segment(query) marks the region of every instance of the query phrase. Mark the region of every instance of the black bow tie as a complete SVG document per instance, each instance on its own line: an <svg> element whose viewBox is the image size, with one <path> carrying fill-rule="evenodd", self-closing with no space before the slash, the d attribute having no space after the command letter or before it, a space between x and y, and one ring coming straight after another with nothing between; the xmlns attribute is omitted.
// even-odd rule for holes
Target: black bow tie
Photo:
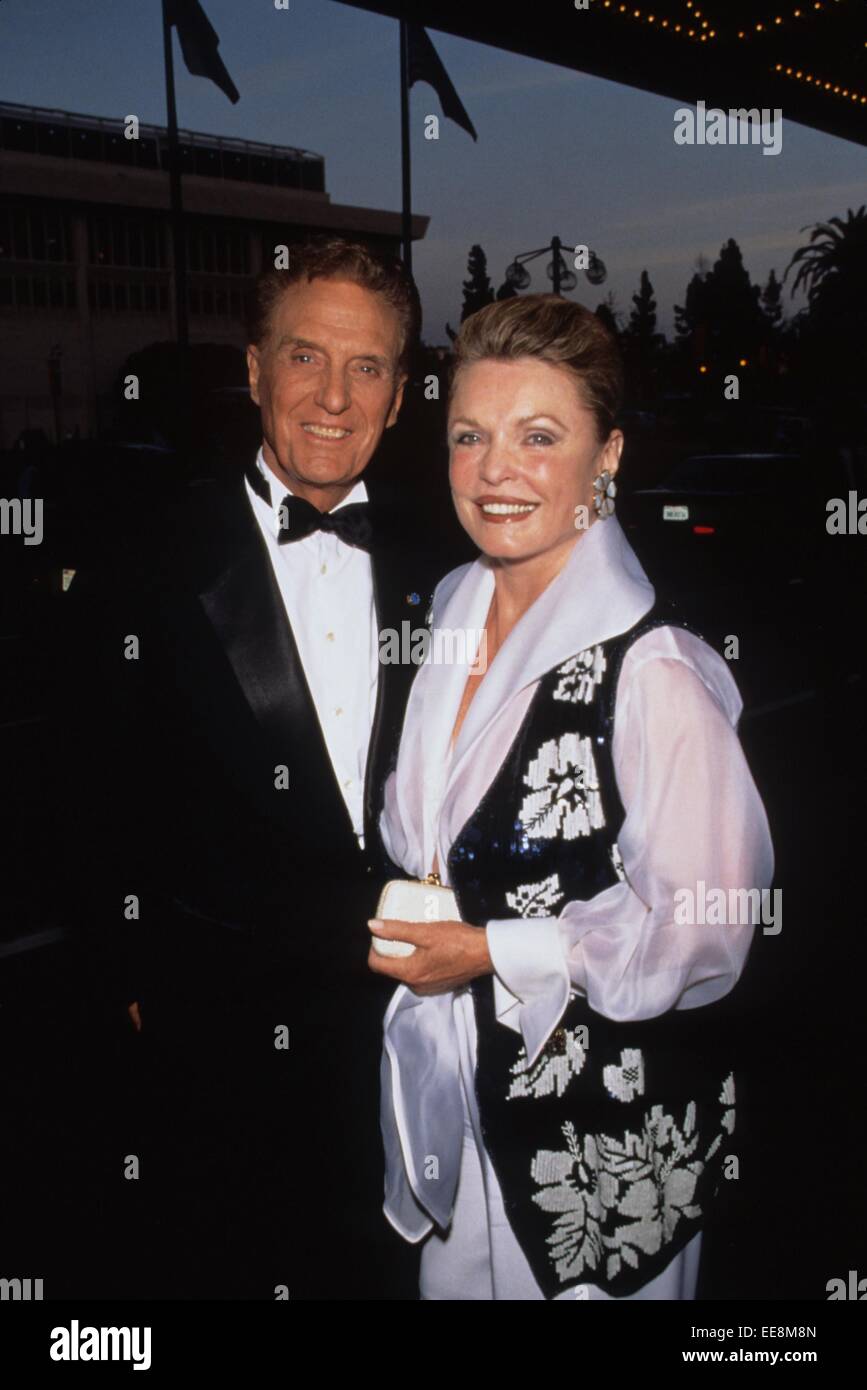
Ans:
<svg viewBox="0 0 867 1390"><path fill-rule="evenodd" d="M369 504L365 502L342 506L331 512L321 512L306 500L288 493L280 507L281 528L278 535L278 543L282 545L300 540L318 530L334 535L347 544L370 552L372 540L372 530L369 513Z"/></svg>
<svg viewBox="0 0 867 1390"><path fill-rule="evenodd" d="M369 504L365 502L341 506L331 512L321 512L305 499L287 493L280 507L281 528L278 535L278 544L290 543L301 540L318 530L335 535L346 544L368 551L372 548L372 529ZM247 471L247 476L254 491L270 505L271 496L266 482L255 463Z"/></svg>

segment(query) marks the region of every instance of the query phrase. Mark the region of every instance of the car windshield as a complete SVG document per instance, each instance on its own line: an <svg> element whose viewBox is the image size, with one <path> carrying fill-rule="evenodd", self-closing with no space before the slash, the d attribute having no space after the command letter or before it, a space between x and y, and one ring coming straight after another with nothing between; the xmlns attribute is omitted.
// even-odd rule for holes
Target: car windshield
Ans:
<svg viewBox="0 0 867 1390"><path fill-rule="evenodd" d="M735 455L731 456L703 456L689 458L673 469L663 484L664 490L678 492L769 493L796 482L801 483L800 459L796 456Z"/></svg>

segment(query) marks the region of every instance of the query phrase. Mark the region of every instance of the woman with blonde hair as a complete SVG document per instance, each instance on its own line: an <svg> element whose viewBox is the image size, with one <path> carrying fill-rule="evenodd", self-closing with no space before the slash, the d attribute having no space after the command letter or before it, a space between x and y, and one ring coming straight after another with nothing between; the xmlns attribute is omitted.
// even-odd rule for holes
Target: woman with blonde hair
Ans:
<svg viewBox="0 0 867 1390"><path fill-rule="evenodd" d="M717 889L716 903L753 903L772 882L773 856L767 820L736 734L742 703L726 663L657 596L615 517L615 480L625 439L615 424L622 394L622 369L615 340L594 313L547 294L494 303L466 320L459 335L449 407L450 484L457 514L481 555L443 579L433 598L432 627L483 635L464 661L423 665L410 694L396 769L387 783L381 829L390 855L408 877L450 887L460 921L372 921L371 968L400 982L385 1020L382 1120L386 1154L386 1216L408 1241L421 1242L421 1296L426 1299L693 1299L704 1222L732 1148L734 1081L718 1007L744 968L756 916L695 912L696 895ZM411 955L380 955L391 940L415 946Z"/></svg>

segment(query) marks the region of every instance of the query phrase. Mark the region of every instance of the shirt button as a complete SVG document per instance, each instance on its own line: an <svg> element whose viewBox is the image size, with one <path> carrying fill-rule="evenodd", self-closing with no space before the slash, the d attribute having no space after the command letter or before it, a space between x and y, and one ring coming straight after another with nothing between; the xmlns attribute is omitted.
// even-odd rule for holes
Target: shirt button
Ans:
<svg viewBox="0 0 867 1390"><path fill-rule="evenodd" d="M582 1284L575 1287L574 1294L576 1300L589 1301L589 1288L586 1284Z"/></svg>
<svg viewBox="0 0 867 1390"><path fill-rule="evenodd" d="M344 781L343 785L345 789L350 789L353 784L352 779L348 779Z"/></svg>
<svg viewBox="0 0 867 1390"><path fill-rule="evenodd" d="M324 575L327 571L327 564L323 563L321 566L320 573Z"/></svg>
<svg viewBox="0 0 867 1390"><path fill-rule="evenodd" d="M337 707L334 712L336 716L340 716L343 712L342 707Z"/></svg>
<svg viewBox="0 0 867 1390"><path fill-rule="evenodd" d="M333 642L335 639L335 635L333 631L326 632L326 639Z"/></svg>

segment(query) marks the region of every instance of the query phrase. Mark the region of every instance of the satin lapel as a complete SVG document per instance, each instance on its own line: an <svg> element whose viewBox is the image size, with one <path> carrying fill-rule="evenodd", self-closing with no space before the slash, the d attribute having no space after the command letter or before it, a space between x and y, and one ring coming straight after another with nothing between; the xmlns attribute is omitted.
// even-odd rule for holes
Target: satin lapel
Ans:
<svg viewBox="0 0 867 1390"><path fill-rule="evenodd" d="M278 749L290 742L291 732L308 712L304 707L311 703L297 650L265 552L259 553L251 546L245 554L234 559L212 587L200 592L199 597L254 716L268 739Z"/></svg>
<svg viewBox="0 0 867 1390"><path fill-rule="evenodd" d="M270 560L241 480L237 494L227 500L231 510L223 536L222 563L218 560L215 574L198 589L198 598L264 738L269 767L287 766L289 783L285 802L287 810L315 817L335 834L340 826L355 844L348 812L338 789L314 704Z"/></svg>
<svg viewBox="0 0 867 1390"><path fill-rule="evenodd" d="M395 755L408 694L417 668L410 664L380 662L378 669L377 696L366 769L365 798L366 842L370 843L379 807L380 793ZM420 607L407 604L408 587L406 580L407 562L394 545L375 549L371 557L374 599L379 649L381 649L381 634L388 628L400 633L402 622L408 620L418 625L411 616L419 613Z"/></svg>
<svg viewBox="0 0 867 1390"><path fill-rule="evenodd" d="M371 557L373 586L379 649L382 650L382 633L390 628L402 637L402 624L409 624L410 635L423 628L435 581L443 574L434 555L421 551L413 541L414 520L403 511L394 492L370 482L368 486L371 500L375 542ZM382 788L395 760L408 697L420 667L410 662L379 663L376 707L369 748L365 784L366 841L369 845L380 810Z"/></svg>

